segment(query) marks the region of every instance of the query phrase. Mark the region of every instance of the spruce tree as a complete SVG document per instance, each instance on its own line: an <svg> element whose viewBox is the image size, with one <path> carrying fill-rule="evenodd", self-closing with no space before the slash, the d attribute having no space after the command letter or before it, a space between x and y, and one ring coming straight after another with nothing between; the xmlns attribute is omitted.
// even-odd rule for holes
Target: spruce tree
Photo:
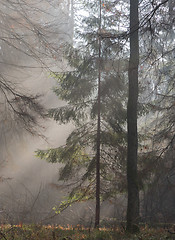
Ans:
<svg viewBox="0 0 175 240"><path fill-rule="evenodd" d="M60 180L66 181L76 179L76 183L66 201L62 202L56 211L60 212L74 202L95 198L95 180L97 137L98 99L98 90L99 71L101 80L100 83L100 154L101 167L100 165L101 187L100 192L101 198L105 199L113 196L118 192L126 190L126 182L125 178L126 172L126 106L127 84L127 77L126 73L127 67L127 46L125 46L126 39L125 32L119 31L120 27L116 25L121 23L121 13L118 12L116 5L109 2L101 3L102 17L100 31L99 28L99 3L92 1L88 1L85 5L89 11L88 16L83 18L81 28L77 26L75 34L77 41L73 46L66 46L65 55L68 61L69 70L65 72L52 74L58 83L54 90L58 97L66 102L64 106L50 110L49 115L62 125L72 121L76 127L68 137L65 145L55 149L41 150L36 153L41 157L51 162L60 162L64 163L64 167L60 171ZM99 38L101 43L99 56Z"/></svg>

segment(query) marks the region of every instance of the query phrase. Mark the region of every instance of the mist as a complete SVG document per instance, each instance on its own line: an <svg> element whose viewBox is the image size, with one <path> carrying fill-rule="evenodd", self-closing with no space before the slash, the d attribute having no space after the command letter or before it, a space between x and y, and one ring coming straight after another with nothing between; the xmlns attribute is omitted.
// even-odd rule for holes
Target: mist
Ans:
<svg viewBox="0 0 175 240"><path fill-rule="evenodd" d="M58 176L59 164L50 164L36 157L35 151L38 149L45 149L59 146L65 143L66 139L72 128L71 124L59 126L56 122L50 119L39 120L38 136L33 136L25 131L19 124L16 125L15 120L8 115L9 109L5 107L5 103L2 97L1 102L1 111L5 117L1 119L1 126L0 130L1 138L1 157L0 162L1 166L0 175L0 189L1 193L0 200L0 222L7 223L16 224L20 222L33 223L37 223L42 221L53 222L51 215L54 215L53 207L60 202L64 194L54 187L58 182ZM1 3L4 14L1 18L1 28L0 51L1 58L0 63L0 67L2 78L9 82L13 86L25 94L36 95L40 95L40 102L47 110L51 107L58 107L64 103L57 99L52 89L56 81L50 77L50 72L54 70L60 71L67 66L60 56L61 54L55 50L55 54L58 58L52 56L53 54L48 53L44 57L44 47L41 42L36 40L35 33L30 34L30 38L25 40L31 44L28 49L25 45L26 41L19 42L16 38L12 42L4 41L4 36L17 36L14 34L28 35L31 29L25 28L19 31L18 28L21 22L25 20L21 12L15 11L13 4L9 5L4 3ZM59 11L62 13L60 6L49 5L46 0L41 9L42 14L38 12L39 16L35 15L35 23L41 17L38 26L42 27L52 21L52 24L55 20L55 14ZM61 32L60 28L56 29L52 29L54 35L47 37L47 43L54 45L54 41L58 41L57 30L60 34L59 41L63 42L63 36L68 36L67 32L69 28L68 19L62 18L66 25L65 32ZM12 29L13 32L8 28L7 19L10 26L11 20L9 16L17 16L18 21L12 24L16 24L16 30ZM32 55L30 47L34 43L36 44L37 56ZM31 4L34 10L39 6ZM44 12L48 6L51 12ZM26 5L29 9L30 5ZM26 13L31 15L31 12Z"/></svg>
<svg viewBox="0 0 175 240"><path fill-rule="evenodd" d="M38 149L46 149L52 147L56 147L65 143L65 141L72 127L71 125L63 126L65 125L60 126L52 120L45 120L40 123L42 126L42 132L39 130L45 138L27 135L23 129L18 129L20 133L15 131L15 129L10 129L11 135L7 134L7 129L2 129L6 138L3 145L3 149L5 158L2 162L1 167L1 182L0 186L1 196L0 203L1 201L1 215L3 219L14 221L25 221L26 217L30 222L41 220L42 211L47 212L51 210L54 204L58 203L58 195L61 195L57 191L53 191L54 193L49 193L50 189L49 185L52 183L56 183L58 179L58 170L59 166L55 164L50 164L35 157L35 151ZM54 80L48 77L48 74L42 71L38 67L38 69L30 71L23 70L10 72L13 76L13 79L18 79L18 82L23 82L20 85L26 92L29 91L33 94L41 94L41 100L43 105L47 108L54 106L59 106L61 103L55 96L52 90L54 84ZM40 208L41 213L38 220L38 215L36 215L37 219L33 219L30 209L36 200L35 209ZM24 212L29 211L30 218ZM45 201L43 195L48 195ZM23 217L19 216L23 214Z"/></svg>

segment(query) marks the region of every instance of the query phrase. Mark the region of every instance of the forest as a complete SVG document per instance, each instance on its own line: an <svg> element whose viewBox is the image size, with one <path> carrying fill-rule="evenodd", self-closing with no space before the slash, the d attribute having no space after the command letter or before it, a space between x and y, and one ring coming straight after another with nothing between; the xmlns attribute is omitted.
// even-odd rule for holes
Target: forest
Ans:
<svg viewBox="0 0 175 240"><path fill-rule="evenodd" d="M29 0L1 0L0 5L0 133L0 148L1 152L0 165L0 239L16 239L75 240L154 239L175 239L175 212L174 208L175 190L175 53L175 0Z"/></svg>

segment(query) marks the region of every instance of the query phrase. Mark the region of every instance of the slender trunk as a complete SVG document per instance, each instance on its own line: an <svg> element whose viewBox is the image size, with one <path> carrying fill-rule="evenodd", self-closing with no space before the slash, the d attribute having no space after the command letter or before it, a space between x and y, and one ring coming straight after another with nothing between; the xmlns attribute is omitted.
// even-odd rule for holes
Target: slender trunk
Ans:
<svg viewBox="0 0 175 240"><path fill-rule="evenodd" d="M97 125L98 123L97 130L97 144L96 161L96 204L95 221L95 228L99 228L100 218L100 112L99 110L98 112L98 120ZM100 110L100 108L98 109Z"/></svg>
<svg viewBox="0 0 175 240"><path fill-rule="evenodd" d="M138 76L139 54L139 47L138 30L139 26L138 7L138 1L134 0L130 0L130 57L128 74L129 80L129 93L127 111L127 117L128 139L127 165L127 172L128 194L127 219L127 230L133 233L139 230L138 226L139 218L139 190L138 186L137 167L137 154L138 146L137 123L137 112L138 90Z"/></svg>
<svg viewBox="0 0 175 240"><path fill-rule="evenodd" d="M95 222L95 228L99 228L100 220L100 152L101 132L100 134L101 130L101 109L101 36L99 36L99 56L98 77L98 110L97 129L97 138L96 161L96 203ZM100 0L99 25L99 32L101 32L101 0Z"/></svg>

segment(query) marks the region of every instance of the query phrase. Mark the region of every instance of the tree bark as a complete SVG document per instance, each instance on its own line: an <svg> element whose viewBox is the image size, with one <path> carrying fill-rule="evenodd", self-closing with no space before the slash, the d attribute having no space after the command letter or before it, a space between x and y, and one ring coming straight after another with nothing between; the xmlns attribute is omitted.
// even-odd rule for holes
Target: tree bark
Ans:
<svg viewBox="0 0 175 240"><path fill-rule="evenodd" d="M138 7L138 1L134 0L130 0L130 56L128 73L129 81L129 91L127 111L127 121L128 139L127 162L127 173L128 195L127 218L127 230L132 233L133 233L139 230L138 226L139 218L139 190L138 186L137 167L137 155L138 145L137 122L137 112L138 90L138 76L139 54L139 47L138 30L139 26Z"/></svg>

